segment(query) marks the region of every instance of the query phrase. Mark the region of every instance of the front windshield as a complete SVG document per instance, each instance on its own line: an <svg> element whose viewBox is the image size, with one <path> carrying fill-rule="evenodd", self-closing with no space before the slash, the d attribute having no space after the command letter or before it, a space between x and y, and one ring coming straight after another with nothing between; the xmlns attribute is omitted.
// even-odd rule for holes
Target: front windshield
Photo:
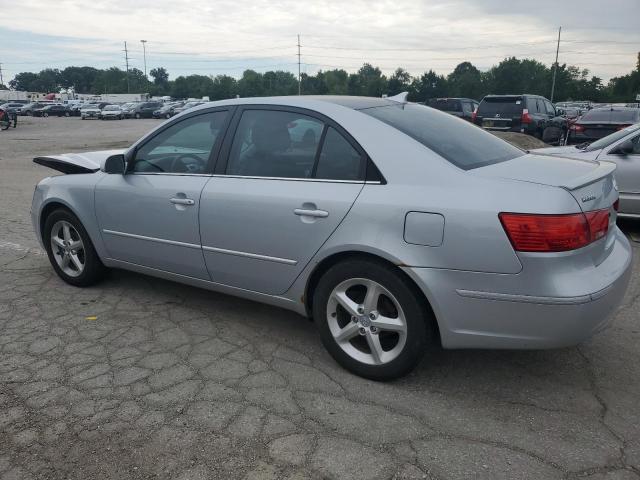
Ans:
<svg viewBox="0 0 640 480"><path fill-rule="evenodd" d="M104 108L104 110L111 111L119 110L120 108L116 105L109 105Z"/></svg>
<svg viewBox="0 0 640 480"><path fill-rule="evenodd" d="M626 136L633 132L640 131L640 123L628 127L602 138L588 145L585 149L585 151L590 151L602 149L607 147Z"/></svg>

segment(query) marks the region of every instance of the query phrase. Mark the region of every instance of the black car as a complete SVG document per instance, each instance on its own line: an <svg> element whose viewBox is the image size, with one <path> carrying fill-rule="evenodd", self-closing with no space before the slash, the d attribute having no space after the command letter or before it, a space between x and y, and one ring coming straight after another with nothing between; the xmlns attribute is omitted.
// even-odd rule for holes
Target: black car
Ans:
<svg viewBox="0 0 640 480"><path fill-rule="evenodd" d="M568 122L566 118L561 117L552 103L547 99L538 95L523 94L521 95L489 95L484 97L473 116L474 123L488 130L518 132L534 136L549 144L564 144L568 130Z"/></svg>
<svg viewBox="0 0 640 480"><path fill-rule="evenodd" d="M165 104L158 109L153 112L153 118L166 118L166 119L170 118L176 114L175 110L180 107L184 105L182 102L172 102L174 103Z"/></svg>
<svg viewBox="0 0 640 480"><path fill-rule="evenodd" d="M18 112L21 116L22 115L32 116L35 110L40 109L49 104L44 103L36 102L32 102L26 104L22 106Z"/></svg>
<svg viewBox="0 0 640 480"><path fill-rule="evenodd" d="M60 117L65 116L70 116L70 113L66 105L54 104L56 105L47 105L41 108L33 110L33 116L39 116L43 117L56 116Z"/></svg>
<svg viewBox="0 0 640 480"><path fill-rule="evenodd" d="M636 108L618 107L610 107L608 108L595 108L584 113L576 122L571 125L569 132L569 143L577 143L590 142L602 138L636 123L640 123L640 109Z"/></svg>
<svg viewBox="0 0 640 480"><path fill-rule="evenodd" d="M163 104L160 102L141 102L128 112L128 116L136 119L143 118L152 118L154 111L160 108Z"/></svg>
<svg viewBox="0 0 640 480"><path fill-rule="evenodd" d="M467 98L435 98L427 100L426 104L428 106L437 109L472 122L473 113L479 105L478 101Z"/></svg>

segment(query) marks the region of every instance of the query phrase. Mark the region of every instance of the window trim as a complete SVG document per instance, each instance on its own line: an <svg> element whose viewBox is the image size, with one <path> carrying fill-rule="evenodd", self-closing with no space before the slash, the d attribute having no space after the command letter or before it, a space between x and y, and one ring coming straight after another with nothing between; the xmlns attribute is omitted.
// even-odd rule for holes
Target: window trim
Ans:
<svg viewBox="0 0 640 480"><path fill-rule="evenodd" d="M187 176L211 176L212 174L226 136L229 131L229 126L236 108L235 106L224 106L200 110L176 117L152 132L146 137L144 137L125 154L131 159L127 161L127 168L124 174L143 175L164 175ZM225 120L221 129L222 133L215 141L207 161L204 172L195 174L180 172L134 172L132 169L135 163L135 159L138 151L155 138L160 135L168 129L179 123L198 116L209 114L219 112L227 112Z"/></svg>
<svg viewBox="0 0 640 480"><path fill-rule="evenodd" d="M217 161L214 169L213 176L218 177L279 180L296 181L306 181L336 183L370 183L381 184L386 183L380 173L380 181L367 181L367 166L371 160L369 156L359 143L340 125L330 118L316 111L294 106L263 104L246 104L237 107L229 126ZM361 156L362 160L358 180L338 180L295 177L272 177L250 176L230 175L226 173L232 146L235 138L242 115L246 110L266 110L305 115L321 121L324 125L315 158L313 172L314 175L328 127L333 127Z"/></svg>

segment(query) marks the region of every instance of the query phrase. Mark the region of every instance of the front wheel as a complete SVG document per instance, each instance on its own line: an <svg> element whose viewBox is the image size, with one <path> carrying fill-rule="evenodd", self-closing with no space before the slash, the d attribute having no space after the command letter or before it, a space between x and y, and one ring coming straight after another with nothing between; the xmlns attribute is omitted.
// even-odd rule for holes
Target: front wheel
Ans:
<svg viewBox="0 0 640 480"><path fill-rule="evenodd" d="M430 325L434 320L424 307L416 288L410 281L393 268L378 262L366 260L350 260L331 267L321 278L313 296L313 316L318 326L323 343L335 360L346 369L361 376L376 380L388 380L400 377L408 373L418 364L430 342L431 330Z"/></svg>
<svg viewBox="0 0 640 480"><path fill-rule="evenodd" d="M60 278L71 285L82 287L93 285L103 278L106 269L99 258L85 229L77 217L67 210L59 209L51 213L46 219L43 234L43 241L51 264Z"/></svg>
<svg viewBox="0 0 640 480"><path fill-rule="evenodd" d="M5 119L1 120L0 121L0 129L2 130L6 130L8 129L10 125L10 121L8 120L3 120Z"/></svg>
<svg viewBox="0 0 640 480"><path fill-rule="evenodd" d="M45 112L45 113L42 114L43 117L48 117L49 115L49 114Z"/></svg>
<svg viewBox="0 0 640 480"><path fill-rule="evenodd" d="M138 113L136 113L135 116L136 119L140 119L141 117L142 116Z"/></svg>

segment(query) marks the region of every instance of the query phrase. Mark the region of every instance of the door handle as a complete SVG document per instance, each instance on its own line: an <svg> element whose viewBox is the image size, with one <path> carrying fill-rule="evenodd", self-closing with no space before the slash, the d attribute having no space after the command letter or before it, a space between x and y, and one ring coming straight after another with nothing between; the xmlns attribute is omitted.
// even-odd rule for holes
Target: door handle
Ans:
<svg viewBox="0 0 640 480"><path fill-rule="evenodd" d="M325 218L329 216L329 212L322 210L314 209L294 208L294 214L300 216L304 216L320 218Z"/></svg>
<svg viewBox="0 0 640 480"><path fill-rule="evenodd" d="M170 202L177 205L186 205L190 206L195 204L195 202L193 199L185 198L172 198L171 197Z"/></svg>

